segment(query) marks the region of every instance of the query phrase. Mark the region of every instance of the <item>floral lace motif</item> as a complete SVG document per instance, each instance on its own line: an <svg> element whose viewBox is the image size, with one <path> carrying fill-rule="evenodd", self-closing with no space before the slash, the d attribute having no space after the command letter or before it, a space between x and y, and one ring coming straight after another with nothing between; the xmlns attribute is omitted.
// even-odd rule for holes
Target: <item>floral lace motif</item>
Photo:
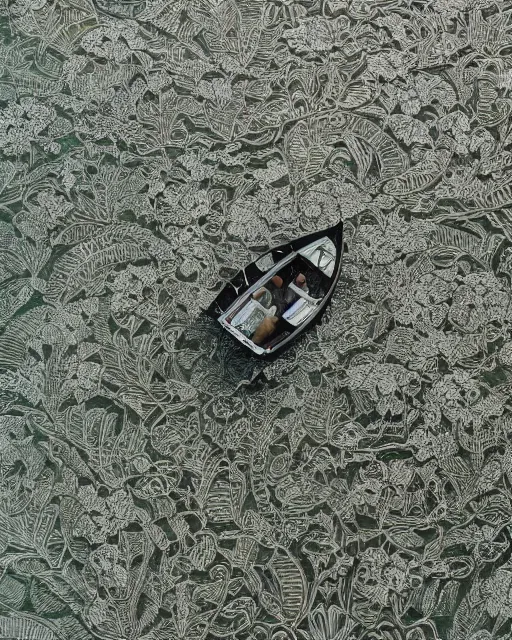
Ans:
<svg viewBox="0 0 512 640"><path fill-rule="evenodd" d="M63 640L511 640L512 390L511 278L512 258L512 30L510 2L495 0L1 0L0 17L0 638ZM324 321L268 366L257 365L202 313L226 281L269 248L336 223L344 219L347 246L342 277Z"/></svg>

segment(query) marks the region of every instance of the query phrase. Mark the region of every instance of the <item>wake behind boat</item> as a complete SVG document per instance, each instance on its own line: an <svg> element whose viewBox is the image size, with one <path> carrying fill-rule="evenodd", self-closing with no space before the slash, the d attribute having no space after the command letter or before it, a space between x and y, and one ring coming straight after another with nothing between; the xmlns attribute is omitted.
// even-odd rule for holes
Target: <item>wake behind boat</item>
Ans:
<svg viewBox="0 0 512 640"><path fill-rule="evenodd" d="M334 227L312 234L269 251L240 272L222 290L206 312L219 322L225 330L254 354L262 358L268 358L281 352L307 329L319 321L333 293L340 276L343 250L343 222Z"/></svg>

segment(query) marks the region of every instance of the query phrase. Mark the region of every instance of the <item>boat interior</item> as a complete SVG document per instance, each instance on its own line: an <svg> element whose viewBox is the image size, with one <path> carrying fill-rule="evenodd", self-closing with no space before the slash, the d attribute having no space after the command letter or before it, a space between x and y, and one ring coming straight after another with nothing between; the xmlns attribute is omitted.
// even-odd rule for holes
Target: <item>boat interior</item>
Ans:
<svg viewBox="0 0 512 640"><path fill-rule="evenodd" d="M273 349L298 330L317 313L320 304L329 291L333 279L336 260L336 247L330 238L324 237L299 250L292 252L275 264L271 265L258 281L234 301L219 320L227 329L254 351L259 353Z"/></svg>

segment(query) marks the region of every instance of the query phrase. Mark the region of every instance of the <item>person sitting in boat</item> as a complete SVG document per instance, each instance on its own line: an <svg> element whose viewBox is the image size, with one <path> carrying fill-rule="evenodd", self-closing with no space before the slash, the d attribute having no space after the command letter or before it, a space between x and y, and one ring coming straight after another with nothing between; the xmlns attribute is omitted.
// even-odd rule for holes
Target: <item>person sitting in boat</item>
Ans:
<svg viewBox="0 0 512 640"><path fill-rule="evenodd" d="M278 323L279 319L277 316L266 316L263 321L259 324L252 337L252 342L257 345L262 345L275 332L277 323Z"/></svg>
<svg viewBox="0 0 512 640"><path fill-rule="evenodd" d="M285 310L291 306L300 296L298 290L308 293L309 291L304 274L299 273L295 279L293 286L289 286L285 294Z"/></svg>
<svg viewBox="0 0 512 640"><path fill-rule="evenodd" d="M283 280L280 276L276 275L263 287L262 287L253 294L253 299L257 300L260 304L266 308L270 308L275 305L277 315L281 315L284 303Z"/></svg>
<svg viewBox="0 0 512 640"><path fill-rule="evenodd" d="M283 279L275 275L270 284L272 292L266 287L261 288L252 295L254 299L267 308L276 308L275 314L266 316L260 323L255 330L251 338L254 344L261 345L267 341L276 330L279 318L285 310L291 306L298 299L299 295L294 289L290 287L285 291L282 290ZM307 293L308 289L304 274L299 273L294 282L295 287Z"/></svg>
<svg viewBox="0 0 512 640"><path fill-rule="evenodd" d="M288 286L285 291L283 288L283 280L279 275L274 276L266 286L261 288L253 294L253 299L257 300L260 304L266 308L276 307L275 315L280 317L284 312L288 308L300 297L297 291L299 289L307 293L309 292L305 275L300 272L296 277L293 283L294 287Z"/></svg>

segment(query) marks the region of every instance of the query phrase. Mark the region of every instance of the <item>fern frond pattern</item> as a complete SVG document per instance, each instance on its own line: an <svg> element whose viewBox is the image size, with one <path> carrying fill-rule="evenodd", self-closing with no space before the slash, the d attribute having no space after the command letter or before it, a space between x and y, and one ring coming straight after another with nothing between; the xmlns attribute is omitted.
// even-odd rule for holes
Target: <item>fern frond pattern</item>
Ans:
<svg viewBox="0 0 512 640"><path fill-rule="evenodd" d="M511 640L512 624L512 2L502 0L0 0L0 640ZM347 246L342 276L324 320L271 364L255 361L202 313L226 281L270 248L336 224L342 218Z"/></svg>

